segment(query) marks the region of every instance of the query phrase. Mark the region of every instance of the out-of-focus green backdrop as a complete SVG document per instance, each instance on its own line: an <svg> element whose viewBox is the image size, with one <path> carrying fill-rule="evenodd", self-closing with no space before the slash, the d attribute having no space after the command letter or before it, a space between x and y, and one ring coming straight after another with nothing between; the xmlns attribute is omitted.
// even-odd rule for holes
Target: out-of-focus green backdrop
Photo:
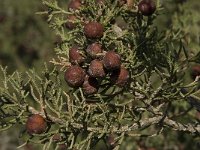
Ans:
<svg viewBox="0 0 200 150"><path fill-rule="evenodd" d="M38 67L46 61L48 61L52 56L55 39L53 32L48 28L48 24L46 22L47 16L42 16L36 15L36 12L41 11L45 9L42 4L41 0L36 0L32 1L26 0L1 0L0 3L0 63L4 65L9 66L9 71L12 71L16 69L23 71L28 70L26 69L34 66Z"/></svg>
<svg viewBox="0 0 200 150"><path fill-rule="evenodd" d="M53 48L55 47L56 37L52 31L48 26L47 20L47 16L36 15L36 12L43 11L45 10L41 0L0 0L0 64L8 67L8 72L11 73L17 70L24 72L34 67L38 73L42 71L44 66L44 63L49 61L52 57L54 53L53 52ZM19 133L25 129L16 126L7 132L0 133L0 150L15 150L17 146L21 144L18 137L20 136ZM27 146L25 149L31 150L31 146Z"/></svg>
<svg viewBox="0 0 200 150"><path fill-rule="evenodd" d="M44 63L49 61L54 55L53 49L58 39L53 32L48 26L47 20L47 16L42 16L36 15L36 11L37 12L45 10L45 8L42 4L41 0L0 0L0 64L4 66L8 66L8 71L11 73L16 70L25 71L34 67L39 72L43 70ZM180 29L184 37L186 42L190 42L192 47L194 50L199 47L200 19L199 14L200 4L199 0L163 0L165 11L161 12L164 13L159 17L155 23L159 28L161 30L165 30L173 26L174 30ZM139 143L131 140L124 143L129 145L138 144L142 144L140 145L149 144L147 147L151 147L151 150L160 149L164 148L164 146L169 145L168 149L189 149L195 149L199 146L194 144L193 137L189 135L182 133L171 132L173 131L166 131L164 136L156 137L149 140L143 140ZM0 133L0 150L14 150L20 144L20 140L18 139L20 131L25 130L16 126L15 128L5 132ZM63 2L61 3L66 3L66 9L68 0L59 0ZM31 145L24 148L31 150ZM200 120L200 114L199 117Z"/></svg>

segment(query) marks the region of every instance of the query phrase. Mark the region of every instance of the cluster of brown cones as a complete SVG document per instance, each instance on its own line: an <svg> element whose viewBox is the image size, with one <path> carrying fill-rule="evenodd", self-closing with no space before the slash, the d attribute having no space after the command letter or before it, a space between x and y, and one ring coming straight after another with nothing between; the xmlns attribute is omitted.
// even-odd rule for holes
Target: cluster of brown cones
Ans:
<svg viewBox="0 0 200 150"><path fill-rule="evenodd" d="M129 78L129 73L127 69L123 66L121 61L121 57L118 53L113 50L112 51L108 50L107 51L103 50L102 46L97 40L104 36L104 26L100 22L92 21L83 24L83 30L85 38L96 40L95 42L89 44L85 50L80 50L78 46L73 46L69 51L69 61L72 65L65 71L65 80L69 86L75 88L82 87L83 91L85 95L91 95L97 93L99 88L101 85L102 80L109 76L110 80L110 83L122 87L126 84ZM71 0L69 4L69 10L75 10L80 9L82 5L81 0ZM66 26L72 30L77 26L73 23L69 21L73 20L69 20ZM76 18L71 16L67 18ZM88 67L81 67L86 66Z"/></svg>

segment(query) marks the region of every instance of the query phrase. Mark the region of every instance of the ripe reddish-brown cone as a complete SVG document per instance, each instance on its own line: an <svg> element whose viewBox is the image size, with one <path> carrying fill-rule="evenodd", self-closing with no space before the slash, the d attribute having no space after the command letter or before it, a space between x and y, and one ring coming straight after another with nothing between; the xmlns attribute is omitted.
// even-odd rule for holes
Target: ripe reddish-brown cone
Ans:
<svg viewBox="0 0 200 150"><path fill-rule="evenodd" d="M86 50L86 51L93 59L98 57L98 54L101 53L102 53L102 48L101 44L96 43L92 43L94 44L89 45Z"/></svg>
<svg viewBox="0 0 200 150"><path fill-rule="evenodd" d="M138 9L141 13L142 15L146 16L150 16L154 13L156 9L156 5L154 1L152 0L142 0L138 5Z"/></svg>
<svg viewBox="0 0 200 150"><path fill-rule="evenodd" d="M100 78L105 77L106 74L104 69L102 61L100 61L96 59L92 61L91 61L90 65L88 69L88 72L91 77Z"/></svg>
<svg viewBox="0 0 200 150"><path fill-rule="evenodd" d="M38 114L33 114L35 115L31 115L28 119L26 123L26 129L29 134L40 134L46 131L47 125L47 124L45 120L42 116Z"/></svg>
<svg viewBox="0 0 200 150"><path fill-rule="evenodd" d="M64 76L65 80L70 87L78 87L82 86L82 85L84 81L85 75L86 75L84 70L80 67L75 65L76 66L72 66L67 69Z"/></svg>
<svg viewBox="0 0 200 150"><path fill-rule="evenodd" d="M128 82L129 78L129 71L125 68L123 66L118 70L113 71L110 78L111 78L111 82L116 85L120 87L121 87L125 86Z"/></svg>
<svg viewBox="0 0 200 150"><path fill-rule="evenodd" d="M121 65L121 59L119 55L113 51L108 51L105 55L103 59L103 63L105 68L108 70L112 70L119 69Z"/></svg>
<svg viewBox="0 0 200 150"><path fill-rule="evenodd" d="M81 5L81 0L71 0L68 6L69 9L76 10L80 9L82 4Z"/></svg>
<svg viewBox="0 0 200 150"><path fill-rule="evenodd" d="M85 95L91 95L97 93L98 89L98 80L97 82L96 78L91 77L87 75L85 78L84 82L82 88L83 86L83 91Z"/></svg>
<svg viewBox="0 0 200 150"><path fill-rule="evenodd" d="M84 58L79 51L77 47L72 47L69 51L69 61L73 64L82 64L83 63L85 59Z"/></svg>
<svg viewBox="0 0 200 150"><path fill-rule="evenodd" d="M67 21L65 25L67 28L71 30L75 28L76 27L76 23L75 22L77 18L75 15L68 15L67 17Z"/></svg>
<svg viewBox="0 0 200 150"><path fill-rule="evenodd" d="M84 33L87 38L99 38L103 36L104 28L102 24L94 21L87 23L84 25Z"/></svg>
<svg viewBox="0 0 200 150"><path fill-rule="evenodd" d="M197 76L200 76L200 65L196 65L192 67L191 72L191 76L194 81Z"/></svg>

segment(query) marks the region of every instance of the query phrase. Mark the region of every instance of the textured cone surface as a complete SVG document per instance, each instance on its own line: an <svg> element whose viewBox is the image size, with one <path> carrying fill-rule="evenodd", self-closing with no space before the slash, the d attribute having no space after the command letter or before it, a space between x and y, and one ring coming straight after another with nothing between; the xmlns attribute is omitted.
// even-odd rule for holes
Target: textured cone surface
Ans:
<svg viewBox="0 0 200 150"><path fill-rule="evenodd" d="M85 72L81 67L77 66L72 66L68 68L65 73L65 80L68 84L69 86L73 87L77 87L82 86L82 85L84 81L85 76Z"/></svg>
<svg viewBox="0 0 200 150"><path fill-rule="evenodd" d="M71 30L75 28L76 26L76 22L75 24L76 19L77 19L75 15L68 15L67 17L67 21L65 25L66 25L67 28Z"/></svg>
<svg viewBox="0 0 200 150"><path fill-rule="evenodd" d="M71 9L75 10L80 9L81 5L81 0L71 0L68 6L69 9Z"/></svg>
<svg viewBox="0 0 200 150"><path fill-rule="evenodd" d="M142 15L146 16L150 16L151 15L155 12L156 8L156 6L154 2L155 1L149 0L143 0L139 3L138 8L138 9L142 14Z"/></svg>
<svg viewBox="0 0 200 150"><path fill-rule="evenodd" d="M106 53L103 59L103 63L105 68L109 70L112 70L119 69L121 65L121 59L119 55L113 51L110 51Z"/></svg>
<svg viewBox="0 0 200 150"><path fill-rule="evenodd" d="M102 48L101 44L96 43L92 43L94 44L89 45L86 50L89 55L93 58L97 58L99 56L96 54L102 53Z"/></svg>
<svg viewBox="0 0 200 150"><path fill-rule="evenodd" d="M83 84L83 91L85 95L89 95L97 93L98 89L98 82L95 78L87 76L86 75L85 80Z"/></svg>
<svg viewBox="0 0 200 150"><path fill-rule="evenodd" d="M195 80L196 77L199 76L200 76L200 65L197 65L192 67L191 77Z"/></svg>
<svg viewBox="0 0 200 150"><path fill-rule="evenodd" d="M84 33L86 37L91 38L99 38L103 36L103 33L104 29L102 25L103 24L101 24L97 22L90 22L86 24L85 23L84 29Z"/></svg>
<svg viewBox="0 0 200 150"><path fill-rule="evenodd" d="M127 84L129 79L129 73L127 69L123 67L122 67L118 70L113 71L113 72L111 76L111 81L113 84L117 84L116 85L121 87Z"/></svg>
<svg viewBox="0 0 200 150"><path fill-rule="evenodd" d="M47 128L47 124L44 118L41 116L37 114L33 114L35 115L30 116L27 121L26 125L26 129L29 134L40 134L44 132L45 132L46 128Z"/></svg>
<svg viewBox="0 0 200 150"><path fill-rule="evenodd" d="M88 71L89 75L92 77L98 78L105 77L106 73L105 73L102 61L96 60L96 59L92 61L91 61Z"/></svg>
<svg viewBox="0 0 200 150"><path fill-rule="evenodd" d="M79 48L74 47L70 49L69 52L69 61L73 64L82 64L84 62L84 58L80 53L78 49Z"/></svg>

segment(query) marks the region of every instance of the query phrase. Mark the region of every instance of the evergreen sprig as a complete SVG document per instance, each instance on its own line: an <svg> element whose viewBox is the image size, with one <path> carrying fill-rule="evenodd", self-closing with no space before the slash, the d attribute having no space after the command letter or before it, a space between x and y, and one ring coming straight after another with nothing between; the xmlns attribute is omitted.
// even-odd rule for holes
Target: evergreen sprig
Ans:
<svg viewBox="0 0 200 150"><path fill-rule="evenodd" d="M106 0L104 4L96 5L95 1L91 0L84 0L84 6L79 10L73 11L62 8L56 0L43 0L43 4L48 7L48 11L43 12L48 14L50 27L61 37L61 43L58 43L55 49L58 59L52 58L51 63L61 66L50 70L45 65L43 75L39 76L34 70L29 71L24 74L18 72L8 75L5 69L1 67L1 73L3 77L1 81L0 94L0 116L1 120L0 125L0 130L6 130L17 123L24 124L29 114L39 114L45 118L48 124L48 128L44 134L35 134L25 137L25 144L31 142L43 144L43 149L50 149L51 145L55 144L54 136L58 133L60 138L55 147L57 150L60 144L65 144L70 149L94 149L99 141L105 141L107 145L109 136L113 135L112 145L114 150L120 149L120 146L125 138L130 136L137 137L152 137L162 133L165 128L192 133L196 135L200 133L200 125L189 121L185 123L178 121L174 118L186 114L190 109L187 99L193 97L197 87L199 77L193 83L185 83L184 78L191 61L195 59L195 55L190 55L190 51L186 47L184 43L174 30L169 29L171 33L167 32L161 33L153 23L161 9L159 5L156 13L151 16L145 17L137 11L138 0L135 0L131 10L128 5L120 6L117 0ZM65 84L61 76L66 69L71 65L69 61L69 50L74 44L79 46L82 50L82 54L86 56L85 50L88 44L93 41L97 41L102 44L105 50L114 50L121 55L123 64L128 70L130 74L130 81L126 87L120 88L109 83L107 77L103 83L98 93L90 96L85 95L82 88L65 88ZM99 39L87 39L84 34L83 27L83 21L99 21L105 28L103 37ZM73 30L67 30L64 25L68 21L66 16L71 14L77 16L77 27ZM172 111L173 108L179 107L179 103L186 103L186 108L177 113ZM117 17L124 21L125 27L120 26L118 22L112 23ZM87 61L83 68L87 68L89 64ZM147 133L142 132L147 130L152 131ZM187 91L183 93L183 89Z"/></svg>

